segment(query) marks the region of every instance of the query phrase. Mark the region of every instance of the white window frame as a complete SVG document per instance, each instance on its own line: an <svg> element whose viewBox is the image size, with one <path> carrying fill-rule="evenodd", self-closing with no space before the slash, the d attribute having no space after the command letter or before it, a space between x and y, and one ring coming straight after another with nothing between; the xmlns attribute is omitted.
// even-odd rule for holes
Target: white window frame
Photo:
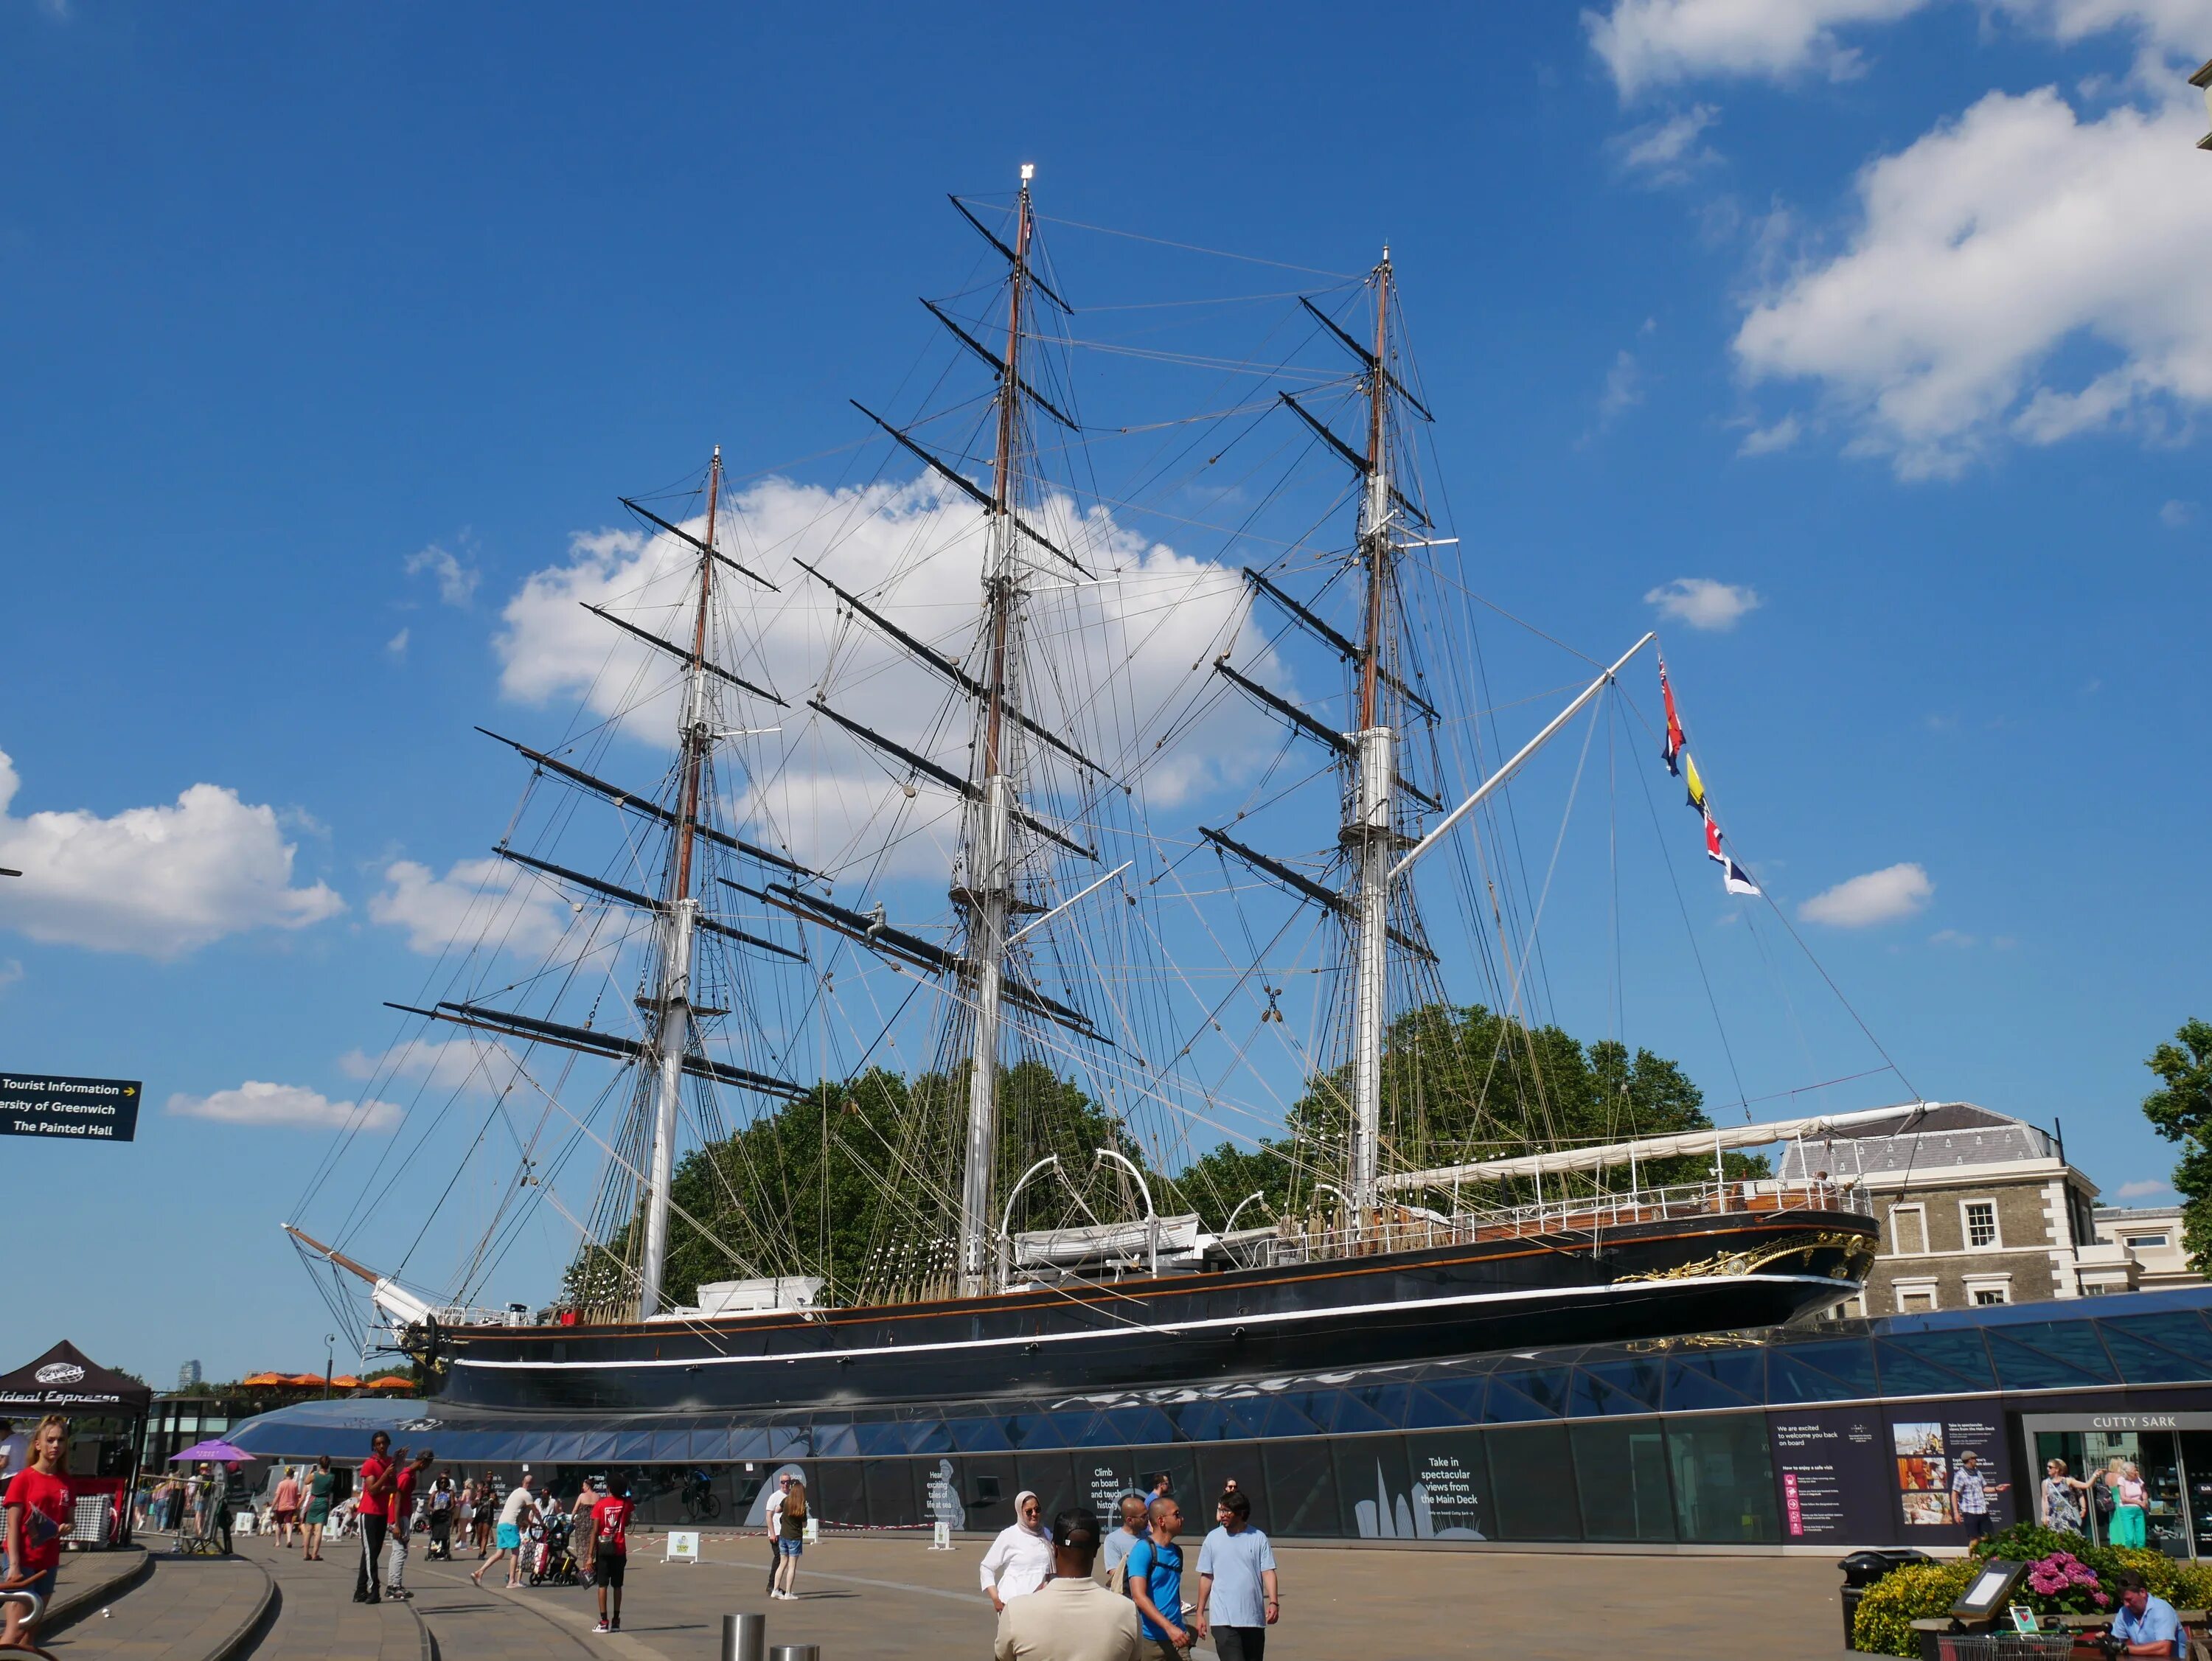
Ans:
<svg viewBox="0 0 2212 1661"><path fill-rule="evenodd" d="M2009 1305L2012 1301L2011 1274L1999 1274L1966 1276L1964 1284L1968 1306L1975 1306L1983 1304L1982 1294L1996 1293L1995 1302Z"/></svg>
<svg viewBox="0 0 2212 1661"><path fill-rule="evenodd" d="M1899 1258L1926 1256L1931 1253L1924 1202L1892 1204L1888 1215L1893 1247L1892 1255ZM1907 1251L1899 1223L1899 1215L1910 1213L1917 1217L1920 1232L1920 1240L1917 1251Z"/></svg>
<svg viewBox="0 0 2212 1661"><path fill-rule="evenodd" d="M1999 1207L1994 1197L1959 1200L1961 1248L1967 1252L1997 1252L2004 1249ZM1973 1242L1968 1209L1976 1206L1986 1206L1989 1209L1992 1239L1984 1245Z"/></svg>
<svg viewBox="0 0 2212 1661"><path fill-rule="evenodd" d="M1939 1285L1936 1280L1898 1281L1893 1284L1893 1294L1898 1314L1932 1312L1941 1308ZM1925 1306L1908 1306L1907 1298L1923 1298L1927 1300Z"/></svg>
<svg viewBox="0 0 2212 1661"><path fill-rule="evenodd" d="M2170 1248L2170 1232L2160 1233L2125 1236L2125 1248L2130 1252L2140 1250L2166 1250Z"/></svg>

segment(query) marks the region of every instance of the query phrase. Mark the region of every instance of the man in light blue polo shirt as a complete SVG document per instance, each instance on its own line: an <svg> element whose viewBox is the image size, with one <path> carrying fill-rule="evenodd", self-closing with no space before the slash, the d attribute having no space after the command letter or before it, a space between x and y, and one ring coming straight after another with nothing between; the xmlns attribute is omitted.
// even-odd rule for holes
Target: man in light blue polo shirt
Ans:
<svg viewBox="0 0 2212 1661"><path fill-rule="evenodd" d="M2125 1653L2132 1656L2175 1658L2182 1657L2181 1629L2176 1611L2170 1603L2150 1594L2142 1578L2132 1571L2124 1571L2117 1577L2122 1607L2112 1620L2112 1635L2125 1643Z"/></svg>
<svg viewBox="0 0 2212 1661"><path fill-rule="evenodd" d="M1223 1494L1217 1504L1218 1525L1203 1541L1198 1564L1199 1588L1194 1623L1200 1639L1211 1636L1219 1661L1263 1661L1267 1628L1277 1622L1279 1611L1276 1565L1267 1536L1249 1525L1250 1503L1247 1495L1233 1488Z"/></svg>

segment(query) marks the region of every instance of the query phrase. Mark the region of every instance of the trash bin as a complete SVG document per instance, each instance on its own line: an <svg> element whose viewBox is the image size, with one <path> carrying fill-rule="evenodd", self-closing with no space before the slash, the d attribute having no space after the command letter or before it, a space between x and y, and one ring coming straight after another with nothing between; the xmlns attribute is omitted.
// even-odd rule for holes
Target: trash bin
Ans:
<svg viewBox="0 0 2212 1661"><path fill-rule="evenodd" d="M1927 1553L1910 1549L1866 1549L1853 1553L1840 1560L1838 1566L1845 1578L1841 1595L1845 1648L1854 1649L1853 1633L1856 1613L1866 1590L1896 1568L1909 1563L1933 1561Z"/></svg>

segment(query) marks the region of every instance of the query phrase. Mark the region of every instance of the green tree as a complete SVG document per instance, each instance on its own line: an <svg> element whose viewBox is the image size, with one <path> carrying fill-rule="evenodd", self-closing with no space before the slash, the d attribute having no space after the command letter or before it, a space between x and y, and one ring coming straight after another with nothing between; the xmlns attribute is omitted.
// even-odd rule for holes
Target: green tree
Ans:
<svg viewBox="0 0 2212 1661"><path fill-rule="evenodd" d="M2144 1114L2162 1137L2185 1148L2175 1170L2173 1186L2184 1197L2184 1239L2193 1267L2199 1274L2212 1274L2212 1023L2192 1018L2179 1027L2172 1041L2159 1044L2145 1064L2164 1083L2143 1100Z"/></svg>

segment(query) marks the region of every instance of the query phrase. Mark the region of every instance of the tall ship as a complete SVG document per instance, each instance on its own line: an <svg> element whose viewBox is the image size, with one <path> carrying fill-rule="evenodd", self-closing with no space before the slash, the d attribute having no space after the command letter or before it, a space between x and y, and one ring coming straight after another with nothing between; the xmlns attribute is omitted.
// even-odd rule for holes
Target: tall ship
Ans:
<svg viewBox="0 0 2212 1661"><path fill-rule="evenodd" d="M1012 203L955 202L983 261L969 287L925 302L934 343L896 415L856 404L882 471L817 488L709 464L529 585L507 614L506 685L525 699L580 694L565 732L484 732L522 790L489 858L395 870L389 907L438 964L364 1088L362 1121L330 1152L285 1228L343 1314L368 1299L380 1340L415 1357L441 1402L512 1410L711 1413L1206 1383L1515 1349L1771 1325L1850 1299L1873 1259L1876 1227L1856 1193L1823 1175L1778 1179L1736 1150L1826 1134L1850 1113L1717 1128L1673 1064L1613 1039L1583 1050L1546 1019L1544 837L1514 817L1513 794L1580 733L1570 803L1652 635L1519 700L1491 692L1456 538L1422 464L1429 424L1389 252L1364 276L1269 297L1254 339L1209 355L1076 327L1024 173ZM1154 370L1204 387L1150 420L1087 418L1073 366L1103 352L1130 400ZM1757 891L1721 845L1692 761L1688 788L1732 889ZM1683 737L1669 691L1661 749L1676 772Z"/></svg>

